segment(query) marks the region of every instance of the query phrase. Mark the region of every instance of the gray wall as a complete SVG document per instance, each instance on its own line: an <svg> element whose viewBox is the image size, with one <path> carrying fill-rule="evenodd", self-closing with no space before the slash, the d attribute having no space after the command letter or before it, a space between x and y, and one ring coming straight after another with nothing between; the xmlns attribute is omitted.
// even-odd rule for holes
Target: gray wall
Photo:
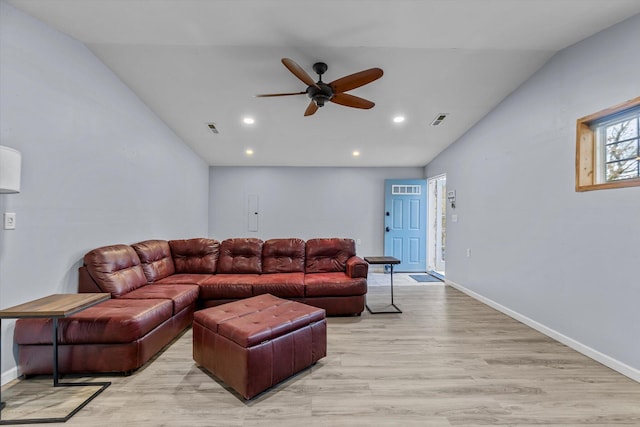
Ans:
<svg viewBox="0 0 640 427"><path fill-rule="evenodd" d="M17 230L0 230L0 307L4 308L53 293L77 292L77 268L85 251L101 245L132 242L153 238L179 238L208 235L208 165L197 156L83 45L1 2L0 13L0 144L19 149L22 154L22 190L20 194L0 195L0 212L17 212ZM12 342L14 322L6 320L2 322L2 383L16 376Z"/></svg>
<svg viewBox="0 0 640 427"><path fill-rule="evenodd" d="M424 168L288 168L266 167L210 167L210 217L209 226L210 236L219 240L230 237L257 237L263 239L283 237L298 237L304 239L319 237L344 237L362 241L355 249L360 256L383 254L384 180L396 178L423 178ZM251 193L259 196L259 227L257 232L248 232L248 197Z"/></svg>
<svg viewBox="0 0 640 427"><path fill-rule="evenodd" d="M637 52L640 35L639 15L560 52L463 137L426 166L426 176L447 172L447 188L457 190L457 208L448 210L447 245L447 278L490 302L500 305L586 353L640 380L640 275L640 187L575 193L575 125L577 119L640 95L640 57ZM458 214L458 223L451 222L451 214ZM466 256L466 248L471 248L471 257Z"/></svg>

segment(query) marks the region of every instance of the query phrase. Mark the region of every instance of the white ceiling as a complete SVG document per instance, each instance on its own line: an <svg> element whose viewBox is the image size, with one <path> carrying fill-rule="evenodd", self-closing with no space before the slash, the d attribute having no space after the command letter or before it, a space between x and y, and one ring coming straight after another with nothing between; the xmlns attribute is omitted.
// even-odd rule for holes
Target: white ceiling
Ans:
<svg viewBox="0 0 640 427"><path fill-rule="evenodd" d="M169 126L211 165L336 166L423 166L464 133L537 70L557 51L640 12L640 0L125 0L8 0L9 3L83 42L133 90ZM303 91L307 88L279 62L284 56L295 60L315 79L311 64L321 60L330 66L323 78L327 82L374 66L384 69L383 78L349 92L377 103L372 110L360 110L329 103L310 118L302 115L310 99L304 96L256 98L254 94ZM450 113L439 127L429 126L438 113ZM214 121L220 132L215 136L205 124ZM251 127L241 122L246 114L256 118ZM400 126L391 121L399 113L407 117ZM245 154L246 148L254 149L252 157ZM350 154L355 150L362 152L358 158Z"/></svg>

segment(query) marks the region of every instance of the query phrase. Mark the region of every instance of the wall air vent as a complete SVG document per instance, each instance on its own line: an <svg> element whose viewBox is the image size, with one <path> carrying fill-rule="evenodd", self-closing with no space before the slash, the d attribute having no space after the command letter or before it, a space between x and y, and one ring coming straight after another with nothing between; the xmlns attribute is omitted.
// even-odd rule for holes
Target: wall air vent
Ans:
<svg viewBox="0 0 640 427"><path fill-rule="evenodd" d="M448 113L439 113L433 121L432 120L431 126L437 126L441 124L448 115Z"/></svg>
<svg viewBox="0 0 640 427"><path fill-rule="evenodd" d="M218 134L219 132L215 125L215 123L207 123L207 125L211 131L212 132L215 134Z"/></svg>

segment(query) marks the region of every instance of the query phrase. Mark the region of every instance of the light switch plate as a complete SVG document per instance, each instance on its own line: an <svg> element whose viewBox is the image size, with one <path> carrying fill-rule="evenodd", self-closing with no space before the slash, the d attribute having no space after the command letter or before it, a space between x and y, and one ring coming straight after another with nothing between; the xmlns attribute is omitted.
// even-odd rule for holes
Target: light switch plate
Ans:
<svg viewBox="0 0 640 427"><path fill-rule="evenodd" d="M12 230L16 228L16 215L15 213L5 212L4 215L4 229L7 230Z"/></svg>

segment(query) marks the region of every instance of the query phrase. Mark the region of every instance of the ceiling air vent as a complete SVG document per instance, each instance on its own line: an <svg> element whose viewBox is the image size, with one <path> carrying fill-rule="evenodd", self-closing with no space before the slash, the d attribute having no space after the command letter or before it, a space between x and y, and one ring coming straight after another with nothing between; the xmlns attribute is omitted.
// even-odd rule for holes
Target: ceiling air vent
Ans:
<svg viewBox="0 0 640 427"><path fill-rule="evenodd" d="M215 125L215 123L207 123L207 125L211 131L212 132L215 134L218 134L219 132Z"/></svg>
<svg viewBox="0 0 640 427"><path fill-rule="evenodd" d="M433 121L432 120L431 126L437 126L441 124L448 115L448 113L439 113Z"/></svg>

